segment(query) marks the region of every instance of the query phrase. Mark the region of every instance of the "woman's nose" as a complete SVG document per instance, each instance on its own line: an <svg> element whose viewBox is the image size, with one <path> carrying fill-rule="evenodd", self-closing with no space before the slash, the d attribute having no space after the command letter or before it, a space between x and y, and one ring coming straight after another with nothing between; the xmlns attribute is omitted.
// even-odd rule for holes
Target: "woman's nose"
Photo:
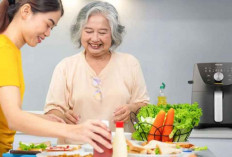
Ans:
<svg viewBox="0 0 232 157"><path fill-rule="evenodd" d="M48 28L45 33L44 33L46 37L50 36L51 28Z"/></svg>
<svg viewBox="0 0 232 157"><path fill-rule="evenodd" d="M92 40L92 41L96 41L94 42L99 41L99 38L98 33L93 33Z"/></svg>

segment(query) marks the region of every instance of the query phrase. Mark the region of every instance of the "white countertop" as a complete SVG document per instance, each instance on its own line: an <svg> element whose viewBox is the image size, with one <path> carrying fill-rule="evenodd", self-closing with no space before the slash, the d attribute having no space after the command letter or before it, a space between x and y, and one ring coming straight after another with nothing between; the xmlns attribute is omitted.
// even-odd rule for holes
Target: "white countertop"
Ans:
<svg viewBox="0 0 232 157"><path fill-rule="evenodd" d="M219 138L228 139L232 139L232 128L206 128L204 129L193 129L191 134L190 137L191 138ZM42 114L45 112L41 111L27 111L29 112L37 114ZM16 132L19 134L20 134L20 132Z"/></svg>
<svg viewBox="0 0 232 157"><path fill-rule="evenodd" d="M232 128L207 128L203 129L193 129L191 134L190 137L191 138L225 138L232 139Z"/></svg>

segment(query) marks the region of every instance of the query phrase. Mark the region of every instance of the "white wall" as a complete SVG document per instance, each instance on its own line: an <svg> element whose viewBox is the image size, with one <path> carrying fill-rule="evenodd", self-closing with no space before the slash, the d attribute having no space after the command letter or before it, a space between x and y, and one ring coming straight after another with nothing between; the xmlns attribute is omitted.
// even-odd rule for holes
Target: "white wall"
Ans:
<svg viewBox="0 0 232 157"><path fill-rule="evenodd" d="M126 27L126 34L123 42L118 51L129 53L137 57L140 61L151 99L151 103L157 103L156 99L161 82L164 81L167 85L166 93L169 103L190 103L191 99L191 86L187 84L187 81L192 79L193 64L200 62L230 62L232 58L231 50L232 46L232 1L228 0L133 0L110 0L109 2L113 3L119 11L121 21ZM34 49L27 46L22 48L24 73L26 86L23 108L27 110L42 110L44 105L45 99L54 67L63 58L74 54L80 51L74 48L71 42L69 29L80 8L90 1L84 0L63 0L65 8L65 14L60 21L57 27L53 31L50 37Z"/></svg>

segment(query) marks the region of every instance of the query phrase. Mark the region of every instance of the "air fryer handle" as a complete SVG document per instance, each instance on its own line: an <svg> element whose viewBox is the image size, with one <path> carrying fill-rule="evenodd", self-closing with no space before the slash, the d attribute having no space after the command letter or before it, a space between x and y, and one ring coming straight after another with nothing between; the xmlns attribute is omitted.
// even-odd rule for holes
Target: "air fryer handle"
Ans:
<svg viewBox="0 0 232 157"><path fill-rule="evenodd" d="M223 92L220 90L218 89L214 91L214 118L215 122L222 122L223 120Z"/></svg>

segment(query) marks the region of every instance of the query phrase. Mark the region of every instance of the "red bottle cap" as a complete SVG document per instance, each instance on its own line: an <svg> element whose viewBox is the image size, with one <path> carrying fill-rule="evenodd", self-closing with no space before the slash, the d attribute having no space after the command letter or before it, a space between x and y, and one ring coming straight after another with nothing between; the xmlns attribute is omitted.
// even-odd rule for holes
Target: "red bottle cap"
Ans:
<svg viewBox="0 0 232 157"><path fill-rule="evenodd" d="M123 121L120 121L116 122L116 127L119 128L123 128L124 126L124 122Z"/></svg>

